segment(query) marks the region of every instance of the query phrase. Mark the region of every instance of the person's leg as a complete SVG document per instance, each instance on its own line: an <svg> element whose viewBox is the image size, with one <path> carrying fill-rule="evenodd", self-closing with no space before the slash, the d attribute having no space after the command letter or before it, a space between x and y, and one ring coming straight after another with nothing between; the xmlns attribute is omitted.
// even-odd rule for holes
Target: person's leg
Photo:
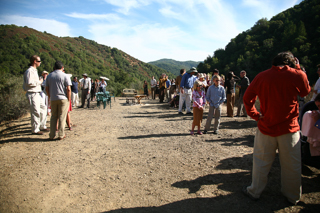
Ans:
<svg viewBox="0 0 320 213"><path fill-rule="evenodd" d="M302 187L301 186L301 146L299 139L300 138L299 131L295 133L291 133L283 135L277 137L278 141L279 151L279 156L281 168L281 191L283 195L287 197L289 202L296 204L299 200L301 196Z"/></svg>
<svg viewBox="0 0 320 213"><path fill-rule="evenodd" d="M236 115L239 116L241 115L241 113L243 105L242 102L243 104L242 99L243 101L242 96L241 94L237 103L237 111Z"/></svg>
<svg viewBox="0 0 320 213"><path fill-rule="evenodd" d="M235 101L235 93L232 93L231 96L232 110L231 114L232 112L231 117L235 116L234 115L234 111Z"/></svg>
<svg viewBox="0 0 320 213"><path fill-rule="evenodd" d="M179 98L179 110L177 111L182 112L182 109L185 97L184 94L183 95L180 91Z"/></svg>
<svg viewBox="0 0 320 213"><path fill-rule="evenodd" d="M67 125L70 131L72 128L71 127L70 114L71 113L67 112L66 121Z"/></svg>
<svg viewBox="0 0 320 213"><path fill-rule="evenodd" d="M230 117L232 117L232 111L231 113L232 109L231 94L227 94L227 115Z"/></svg>
<svg viewBox="0 0 320 213"><path fill-rule="evenodd" d="M209 131L210 129L211 124L213 115L214 113L214 108L213 106L209 106L209 110L207 118L205 127L205 131Z"/></svg>
<svg viewBox="0 0 320 213"><path fill-rule="evenodd" d="M65 100L60 100L59 109L58 107L59 119L59 131L58 129L59 133L58 134L59 138L63 138L65 136L65 132L64 132L66 121L66 117L68 112L69 102L67 99L63 99Z"/></svg>
<svg viewBox="0 0 320 213"><path fill-rule="evenodd" d="M31 120L32 132L35 133L39 132L40 130L40 100L41 98L40 93L27 93L27 97L29 101L31 114Z"/></svg>
<svg viewBox="0 0 320 213"><path fill-rule="evenodd" d="M87 108L90 108L90 94L91 93L87 94Z"/></svg>
<svg viewBox="0 0 320 213"><path fill-rule="evenodd" d="M84 89L82 89L81 100L81 107L84 107L86 96L86 90Z"/></svg>
<svg viewBox="0 0 320 213"><path fill-rule="evenodd" d="M185 90L186 96L186 101L185 99L186 105L186 109L187 113L190 113L191 111L191 103L192 95L192 91L191 89L187 89Z"/></svg>
<svg viewBox="0 0 320 213"><path fill-rule="evenodd" d="M215 113L214 112L215 117L214 130L215 131L217 132L219 129L221 114L221 105L219 105L219 107L214 109Z"/></svg>
<svg viewBox="0 0 320 213"><path fill-rule="evenodd" d="M265 188L267 184L268 179L268 175L276 154L277 145L277 141L276 137L272 137L267 135L262 134L258 128L257 130L254 141L253 165L252 172L252 181L251 186L247 187L247 191L251 196L258 199Z"/></svg>
<svg viewBox="0 0 320 213"><path fill-rule="evenodd" d="M50 125L50 129L49 138L52 139L55 137L56 133L56 128L58 117L58 109L59 101L51 101L51 114Z"/></svg>
<svg viewBox="0 0 320 213"><path fill-rule="evenodd" d="M43 99L41 96L40 101L40 129L47 129L46 125L47 119L47 107L45 103L45 96Z"/></svg>

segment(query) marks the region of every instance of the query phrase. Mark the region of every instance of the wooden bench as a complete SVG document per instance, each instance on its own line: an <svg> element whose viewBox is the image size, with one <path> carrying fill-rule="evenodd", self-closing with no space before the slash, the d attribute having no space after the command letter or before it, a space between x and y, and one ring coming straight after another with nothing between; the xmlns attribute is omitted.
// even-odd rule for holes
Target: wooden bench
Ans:
<svg viewBox="0 0 320 213"><path fill-rule="evenodd" d="M122 96L125 97L135 97L133 96L137 94L137 93L135 89L123 89Z"/></svg>

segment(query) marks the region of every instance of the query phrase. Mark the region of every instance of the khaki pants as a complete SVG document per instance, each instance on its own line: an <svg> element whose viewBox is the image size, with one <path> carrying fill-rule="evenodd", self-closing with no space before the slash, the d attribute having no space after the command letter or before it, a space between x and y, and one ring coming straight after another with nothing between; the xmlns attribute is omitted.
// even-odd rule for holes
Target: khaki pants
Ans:
<svg viewBox="0 0 320 213"><path fill-rule="evenodd" d="M227 94L227 114L229 117L233 117L234 116L234 112L235 98L235 93L230 93L232 94Z"/></svg>
<svg viewBox="0 0 320 213"><path fill-rule="evenodd" d="M237 113L237 116L240 116L241 115L241 111L243 111L243 115L246 116L247 116L247 114L243 101L243 95L245 94L241 94L239 98Z"/></svg>
<svg viewBox="0 0 320 213"><path fill-rule="evenodd" d="M31 122L32 132L35 133L39 132L41 128L42 129L46 129L47 113L47 107L46 107L44 99L42 98L39 92L31 93L27 92L26 95L27 98L30 105L31 118Z"/></svg>
<svg viewBox="0 0 320 213"><path fill-rule="evenodd" d="M205 126L205 130L208 131L210 130L211 122L214 114L215 117L214 130L215 131L219 130L220 119L221 115L221 106L220 104L218 108L216 108L212 106L210 106L209 111L207 118L206 124Z"/></svg>
<svg viewBox="0 0 320 213"><path fill-rule="evenodd" d="M288 199L292 203L297 203L301 196L302 187L301 186L301 156L300 151L299 132L292 133L286 134L276 137L272 137L261 133L260 130L257 130L254 142L253 164L252 175L252 184L247 189L248 193L250 193L254 198L259 198L262 192L267 185L268 175L271 167L276 155L276 150L278 149L281 168L281 191Z"/></svg>
<svg viewBox="0 0 320 213"><path fill-rule="evenodd" d="M64 131L66 122L66 118L68 111L69 103L68 99L65 99L61 100L51 101L51 107L52 113L50 123L50 132L49 136L51 140L52 139L55 137L56 131L57 120L59 119L58 132L58 136L59 138L63 138L65 135Z"/></svg>

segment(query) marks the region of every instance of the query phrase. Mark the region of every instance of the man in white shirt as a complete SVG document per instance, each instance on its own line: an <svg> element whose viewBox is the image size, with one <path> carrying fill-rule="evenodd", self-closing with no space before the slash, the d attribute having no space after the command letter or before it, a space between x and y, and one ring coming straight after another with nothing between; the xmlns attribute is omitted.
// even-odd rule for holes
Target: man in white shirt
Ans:
<svg viewBox="0 0 320 213"><path fill-rule="evenodd" d="M151 82L150 86L151 84L151 91L152 99L155 99L155 91L157 83L157 82L154 77L153 75L152 77Z"/></svg>
<svg viewBox="0 0 320 213"><path fill-rule="evenodd" d="M50 121L50 129L49 140L53 140L56 134L56 129L57 121L59 118L58 133L58 137L61 141L65 137L64 128L65 130L66 119L71 99L71 86L72 84L69 76L63 72L64 68L62 62L57 61L54 67L54 71L49 74L46 81L46 91L51 103L51 109L52 113Z"/></svg>
<svg viewBox="0 0 320 213"><path fill-rule="evenodd" d="M30 105L31 118L32 134L43 135L43 131L48 131L46 127L47 115L47 108L44 101L41 97L40 95L41 91L41 84L43 83L43 79L39 79L38 70L37 72L37 67L39 67L41 63L40 57L36 55L34 55L30 58L30 62L29 66L31 66L26 70L24 74L24 78L23 89L27 92L26 96Z"/></svg>
<svg viewBox="0 0 320 213"><path fill-rule="evenodd" d="M314 101L314 100L318 93L320 93L320 64L317 65L318 69L317 72L319 76L319 78L316 83L313 90L313 95L311 100Z"/></svg>
<svg viewBox="0 0 320 213"><path fill-rule="evenodd" d="M88 77L86 73L83 74L83 79L81 83L82 89L81 99L82 103L80 107L78 108L84 108L85 102L86 99L87 101L87 108L91 107L90 106L90 99L91 83L89 78L88 80Z"/></svg>

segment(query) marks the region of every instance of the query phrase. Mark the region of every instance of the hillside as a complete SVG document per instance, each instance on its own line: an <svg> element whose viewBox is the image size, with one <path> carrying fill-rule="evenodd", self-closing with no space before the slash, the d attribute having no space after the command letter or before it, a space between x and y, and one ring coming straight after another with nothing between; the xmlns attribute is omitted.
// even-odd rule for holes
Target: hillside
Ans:
<svg viewBox="0 0 320 213"><path fill-rule="evenodd" d="M249 78L253 79L255 75L264 70L268 69L271 65L271 61L276 54L283 51L290 51L299 59L301 64L305 67L311 84L315 83L318 77L316 73L317 69L316 65L320 63L320 55L318 49L320 45L320 0L303 0L300 4L278 14L269 21L266 19L259 19L251 29L241 33L234 38L226 45L225 49L219 49L214 52L213 56L209 56L198 66L198 70L202 72L210 72L215 68L219 69L221 73L226 73L232 70L238 75L241 70L246 70L248 74Z"/></svg>
<svg viewBox="0 0 320 213"><path fill-rule="evenodd" d="M150 79L153 75L156 77L160 76L163 72L167 73L171 77L175 76L162 69L134 58L122 51L116 48L112 48L87 39L81 36L73 38L69 37L58 37L48 33L44 32L43 33L27 27L20 27L13 25L0 25L0 69L1 75L9 73L17 76L22 75L27 68L30 56L35 54L41 57L42 63L38 70L40 74L44 70L51 72L55 61L59 60L64 63L66 72L80 77L83 73L87 73L90 77L94 79L100 76L105 76L109 78L108 85L108 89L115 92L117 96L121 93L122 89L128 87L138 89L142 89L142 81Z"/></svg>
<svg viewBox="0 0 320 213"><path fill-rule="evenodd" d="M180 69L184 69L188 70L192 67L197 67L200 62L190 61L185 61L183 62L177 61L170 59L161 59L156 61L150 62L148 63L158 67L166 70L172 73L176 76L180 74Z"/></svg>

